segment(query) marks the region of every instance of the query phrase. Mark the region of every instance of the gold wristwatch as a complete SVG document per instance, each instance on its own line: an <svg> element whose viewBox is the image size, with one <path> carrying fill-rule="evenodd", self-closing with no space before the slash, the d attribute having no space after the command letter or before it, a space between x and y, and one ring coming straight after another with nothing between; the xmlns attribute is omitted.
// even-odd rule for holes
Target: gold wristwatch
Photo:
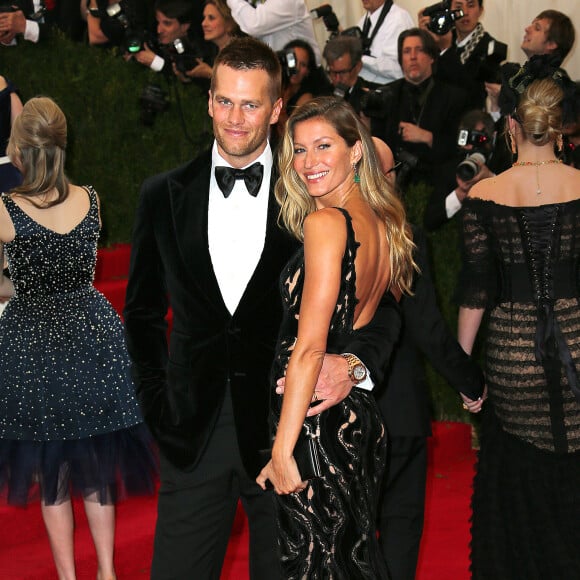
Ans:
<svg viewBox="0 0 580 580"><path fill-rule="evenodd" d="M360 360L359 358L354 355L349 353L341 354L344 359L345 358L348 364L348 373L349 377L354 384L357 385L364 381L367 377L367 370L364 364Z"/></svg>

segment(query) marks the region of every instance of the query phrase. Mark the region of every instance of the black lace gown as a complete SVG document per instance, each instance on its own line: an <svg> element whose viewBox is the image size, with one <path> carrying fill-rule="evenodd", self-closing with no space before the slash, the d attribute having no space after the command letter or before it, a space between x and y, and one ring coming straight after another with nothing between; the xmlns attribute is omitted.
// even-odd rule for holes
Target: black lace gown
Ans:
<svg viewBox="0 0 580 580"><path fill-rule="evenodd" d="M1 197L16 230L15 239L4 246L15 291L0 318L0 491L10 504L24 504L40 495L47 504L59 504L74 494L108 505L127 494L154 493L156 478L156 462L149 433L143 422L135 396L122 322L106 298L94 288L93 283L100 226L96 193L90 187L86 190L90 200L90 210L73 230L63 235L44 227L31 218L7 194Z"/></svg>
<svg viewBox="0 0 580 580"><path fill-rule="evenodd" d="M473 579L563 579L580 578L580 551L577 546L580 535L580 277L580 200L536 207L513 208L482 200L469 198L464 202L463 225L465 257L460 286L463 306L489 309L486 339L486 380L489 392L482 419L481 446L474 483L471 557Z"/></svg>
<svg viewBox="0 0 580 580"><path fill-rule="evenodd" d="M300 493L276 497L279 532L279 543L284 578L316 580L324 578L351 580L388 578L386 567L379 548L376 535L376 515L379 490L385 466L386 448L386 430L372 393L355 388L341 404L305 421L304 428L307 435L319 437L323 460L324 477L311 481L305 490ZM273 379L283 376L296 339L298 319L304 280L304 253L300 249L288 263L281 276L281 289L285 309L273 369ZM354 264L357 246L349 214L343 209L347 227L347 243L342 265L342 282L328 337L327 352L341 354L352 337L355 306L356 281ZM273 421L276 426L280 415L282 397L273 393Z"/></svg>

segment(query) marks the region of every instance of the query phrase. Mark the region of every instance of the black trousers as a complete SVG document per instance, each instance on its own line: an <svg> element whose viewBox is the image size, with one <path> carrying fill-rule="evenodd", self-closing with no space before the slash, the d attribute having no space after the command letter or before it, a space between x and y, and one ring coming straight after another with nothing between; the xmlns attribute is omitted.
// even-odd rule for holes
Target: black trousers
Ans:
<svg viewBox="0 0 580 580"><path fill-rule="evenodd" d="M390 437L388 444L387 468L380 502L378 527L380 547L387 564L391 580L414 580L415 576L424 520L426 476L427 472L427 441L425 437Z"/></svg>
<svg viewBox="0 0 580 580"><path fill-rule="evenodd" d="M281 578L276 542L277 536L273 492L264 492L245 472L239 453L234 423L231 399L228 392L214 431L204 455L194 470L190 472L183 472L161 456L161 484L158 501L158 517L156 526L151 580L219 580L237 506L240 499L248 518L250 534L250 577L254 580L276 580Z"/></svg>

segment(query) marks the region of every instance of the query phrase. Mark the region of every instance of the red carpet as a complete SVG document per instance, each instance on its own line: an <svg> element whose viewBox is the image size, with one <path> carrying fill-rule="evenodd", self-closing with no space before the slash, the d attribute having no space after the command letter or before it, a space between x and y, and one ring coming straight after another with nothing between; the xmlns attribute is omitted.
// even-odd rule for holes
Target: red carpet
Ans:
<svg viewBox="0 0 580 580"><path fill-rule="evenodd" d="M474 453L471 449L471 431L469 426L461 423L435 423L434 436L430 441L430 463L428 476L426 520L417 580L468 580L469 502L473 473ZM38 504L34 504L25 509L0 506L0 579L21 580L56 580L56 576ZM118 508L116 542L116 569L119 580L148 579L155 519L156 498L134 498L120 504ZM122 309L129 251L126 245L100 251L95 286L105 293L119 313ZM248 580L248 530L243 512L239 509L229 544L222 580ZM94 552L81 502L76 502L75 509L77 527L76 536L77 577L81 580L95 578L96 568Z"/></svg>

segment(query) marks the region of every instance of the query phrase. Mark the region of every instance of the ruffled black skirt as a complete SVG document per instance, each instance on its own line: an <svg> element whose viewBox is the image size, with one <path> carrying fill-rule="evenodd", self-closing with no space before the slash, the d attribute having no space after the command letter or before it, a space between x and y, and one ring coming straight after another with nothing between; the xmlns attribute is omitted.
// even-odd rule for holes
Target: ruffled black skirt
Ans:
<svg viewBox="0 0 580 580"><path fill-rule="evenodd" d="M580 577L580 550L578 546L580 535L580 453L558 454L541 450L503 431L489 402L482 420L481 446L474 483L472 506L471 570L473 579L506 580L568 580Z"/></svg>
<svg viewBox="0 0 580 580"><path fill-rule="evenodd" d="M127 496L154 494L157 481L158 463L152 438L145 425L141 423L130 428L74 440L42 441L18 440L0 440L0 494L11 505L24 505L30 501L40 498L48 505L59 504L73 496L77 496L104 504L112 504Z"/></svg>

